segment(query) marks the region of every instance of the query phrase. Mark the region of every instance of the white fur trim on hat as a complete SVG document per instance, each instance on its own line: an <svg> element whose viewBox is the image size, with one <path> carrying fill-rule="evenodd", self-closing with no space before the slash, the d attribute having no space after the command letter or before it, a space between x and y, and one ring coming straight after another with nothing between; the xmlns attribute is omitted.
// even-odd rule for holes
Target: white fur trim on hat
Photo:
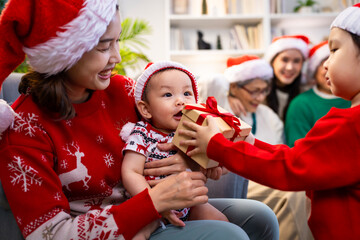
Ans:
<svg viewBox="0 0 360 240"><path fill-rule="evenodd" d="M145 88L149 80L152 76L154 74L159 71L166 69L177 69L182 71L186 73L189 77L192 82L193 91L194 91L196 103L198 100L198 91L197 82L194 75L183 65L177 62L169 61L160 61L155 63L154 63L147 67L137 80L135 87L134 96L135 94L135 103L139 102L142 98Z"/></svg>
<svg viewBox="0 0 360 240"><path fill-rule="evenodd" d="M314 73L315 74L318 67L322 61L329 57L330 53L327 43L316 50L314 54L309 58L308 67L309 75L310 77L314 77Z"/></svg>
<svg viewBox="0 0 360 240"><path fill-rule="evenodd" d="M335 19L332 23L330 29L334 28L332 27L337 27L357 35L360 35L360 4L356 4L356 5L347 8L340 13Z"/></svg>
<svg viewBox="0 0 360 240"><path fill-rule="evenodd" d="M97 45L101 36L105 33L107 27L115 15L117 0L105 0L101 1L97 0L86 0L83 8L79 11L79 15L74 19L62 28L67 29L63 32L58 32L56 37L51 39L32 48L22 48L28 57L29 63L35 71L42 73L46 73L50 75L56 74L71 67L81 58L84 53L89 51Z"/></svg>
<svg viewBox="0 0 360 240"><path fill-rule="evenodd" d="M273 77L273 70L269 63L262 59L253 59L255 60L250 60L237 65L234 65L230 67L225 70L224 74L226 78L229 83L240 82L258 78L268 81Z"/></svg>
<svg viewBox="0 0 360 240"><path fill-rule="evenodd" d="M308 57L309 50L308 47L307 43L301 39L297 38L281 38L272 43L268 48L268 49L265 55L265 59L270 63L277 54L285 50L291 49L295 49L299 50L305 59Z"/></svg>

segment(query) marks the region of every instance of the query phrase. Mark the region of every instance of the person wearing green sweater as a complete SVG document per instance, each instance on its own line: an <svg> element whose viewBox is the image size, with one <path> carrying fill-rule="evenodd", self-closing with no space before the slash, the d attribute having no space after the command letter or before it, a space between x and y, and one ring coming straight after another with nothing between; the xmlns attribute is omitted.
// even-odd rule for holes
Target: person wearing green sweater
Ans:
<svg viewBox="0 0 360 240"><path fill-rule="evenodd" d="M327 40L316 45L310 50L309 63L308 67L309 77L314 79L316 83L312 88L293 99L289 106L286 117L285 128L286 142L289 147L293 147L296 140L303 138L313 126L317 120L324 116L332 107L339 108L349 108L351 102L335 96L331 93L330 88L326 83L325 75L325 71L323 64L330 54Z"/></svg>

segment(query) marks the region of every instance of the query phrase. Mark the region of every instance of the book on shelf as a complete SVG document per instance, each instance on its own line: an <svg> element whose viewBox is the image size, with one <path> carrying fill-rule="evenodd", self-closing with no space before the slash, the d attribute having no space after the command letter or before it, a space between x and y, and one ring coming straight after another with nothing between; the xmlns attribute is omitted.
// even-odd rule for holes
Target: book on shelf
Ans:
<svg viewBox="0 0 360 240"><path fill-rule="evenodd" d="M230 31L230 49L243 49L243 48L239 39L235 30L235 28L231 28Z"/></svg>
<svg viewBox="0 0 360 240"><path fill-rule="evenodd" d="M189 15L195 16L199 16L202 15L202 1L204 0L190 0L188 4L190 5L188 7Z"/></svg>
<svg viewBox="0 0 360 240"><path fill-rule="evenodd" d="M257 26L257 36L258 42L257 40L258 44L257 49L263 49L264 47L264 33L263 24L261 21Z"/></svg>
<svg viewBox="0 0 360 240"><path fill-rule="evenodd" d="M206 0L207 6L207 15L214 16L222 16L227 14L227 0Z"/></svg>
<svg viewBox="0 0 360 240"><path fill-rule="evenodd" d="M188 0L172 0L173 8L173 13L176 14L188 14Z"/></svg>
<svg viewBox="0 0 360 240"><path fill-rule="evenodd" d="M237 0L227 0L227 13L230 14L238 14L238 7Z"/></svg>
<svg viewBox="0 0 360 240"><path fill-rule="evenodd" d="M176 27L171 27L170 32L170 49L173 50L183 50L184 48L184 40L183 35L181 29L180 29Z"/></svg>
<svg viewBox="0 0 360 240"><path fill-rule="evenodd" d="M263 0L241 0L241 13L246 14L259 14L264 12Z"/></svg>
<svg viewBox="0 0 360 240"><path fill-rule="evenodd" d="M240 24L236 24L234 27L236 35L240 44L243 50L244 49L248 49L250 48L248 40L247 32L245 26Z"/></svg>
<svg viewBox="0 0 360 240"><path fill-rule="evenodd" d="M249 25L247 26L239 24L234 25L234 27L230 29L230 34L231 38L233 38L236 45L237 49L245 49L243 50L252 49L259 49L263 47L263 25L264 24L261 23L254 25Z"/></svg>
<svg viewBox="0 0 360 240"><path fill-rule="evenodd" d="M258 43L257 44L258 39L257 41L256 30L257 32L256 26L248 26L246 29L247 31L249 46L251 49L257 49Z"/></svg>

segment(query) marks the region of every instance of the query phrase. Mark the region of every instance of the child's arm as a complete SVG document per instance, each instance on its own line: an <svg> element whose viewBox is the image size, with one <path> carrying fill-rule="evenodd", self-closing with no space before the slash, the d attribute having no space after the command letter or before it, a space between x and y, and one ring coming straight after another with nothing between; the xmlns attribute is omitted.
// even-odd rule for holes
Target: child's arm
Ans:
<svg viewBox="0 0 360 240"><path fill-rule="evenodd" d="M145 162L145 156L141 154L131 151L126 151L123 160L121 172L122 176L122 181L126 190L133 196L139 193L145 189L146 188L150 189L149 185L146 181L143 175L143 171Z"/></svg>
<svg viewBox="0 0 360 240"><path fill-rule="evenodd" d="M207 152L207 147L209 142L212 137L220 132L215 120L211 115L206 118L208 125L206 126L201 126L195 123L188 121L183 122L184 126L188 127L191 130L180 129L179 132L180 135L185 135L191 138L191 140L184 140L180 142L181 145L192 146L195 148L186 154L190 157L194 155ZM244 141L249 143L253 145L255 141L255 138L251 132L245 139Z"/></svg>
<svg viewBox="0 0 360 240"><path fill-rule="evenodd" d="M141 192L146 188L150 189L151 188L145 179L143 175L144 166L145 162L145 156L141 154L131 151L126 151L123 160L121 172L122 172L122 179L125 189L129 192L131 196L133 196ZM167 211L160 214L164 217L169 220L170 223L176 226L185 226L185 224L179 219L177 217L172 211Z"/></svg>

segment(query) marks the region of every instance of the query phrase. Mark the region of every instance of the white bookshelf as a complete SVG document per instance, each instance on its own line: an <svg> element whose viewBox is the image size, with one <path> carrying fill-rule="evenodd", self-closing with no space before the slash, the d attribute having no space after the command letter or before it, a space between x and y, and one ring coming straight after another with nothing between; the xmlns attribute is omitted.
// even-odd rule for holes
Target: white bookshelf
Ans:
<svg viewBox="0 0 360 240"><path fill-rule="evenodd" d="M273 37L285 34L304 34L308 36L313 43L317 43L328 36L330 24L342 8L339 4L343 1L336 0L318 0L317 11L321 11L326 7L333 12L299 13L293 13L292 10L298 0L246 0L244 1L256 2L257 13L241 13L241 9L232 14L212 16L213 15L189 14L173 14L172 0L134 0L130 1L126 0L119 0L121 9L124 17L135 17L144 19L149 21L154 30L152 35L148 38L150 48L144 52L154 61L167 59L180 62L187 66L197 75L201 75L209 73L222 73L226 67L226 59L231 56L239 56L245 54L254 54L259 56L263 56ZM230 35L228 30L236 24L251 25L262 24L261 39L262 46L256 49L232 49L228 46ZM174 43L171 37L173 28L179 29L184 37L184 48L178 49L173 46ZM196 30L201 30L204 34L204 40L210 43L213 49L207 50L197 50L197 37ZM271 1L282 2L281 13L271 13L273 8ZM220 33L223 49L221 50L214 49L216 45L216 37ZM181 0L193 3L200 0ZM239 7L243 0L235 0Z"/></svg>
<svg viewBox="0 0 360 240"><path fill-rule="evenodd" d="M258 12L252 13L240 13L241 9L237 9L233 14L219 15L221 16L202 15L199 13L195 15L187 14L175 14L172 12L173 8L173 0L167 0L169 8L168 21L168 25L170 29L168 39L170 43L170 48L168 52L168 58L172 60L180 62L186 65L198 75L205 73L216 72L221 72L225 69L226 59L230 56L237 56L243 54L263 55L264 51L264 47L270 36L264 34L271 31L265 27L264 20L266 5L266 0L253 0L261 3L261 7ZM261 35L265 36L263 37L259 48L241 49L237 49L229 45L231 41L230 30L237 24L248 26L255 26L262 23ZM197 43L198 38L197 30L203 32L205 41L211 44L212 50L197 50ZM181 31L181 36L182 40L179 39L175 40L172 31ZM220 36L222 48L221 50L216 49L218 35ZM175 42L182 42L182 44L171 44ZM240 7L240 1L237 1L237 6ZM234 38L231 43L235 44ZM202 67L207 65L209 67Z"/></svg>

